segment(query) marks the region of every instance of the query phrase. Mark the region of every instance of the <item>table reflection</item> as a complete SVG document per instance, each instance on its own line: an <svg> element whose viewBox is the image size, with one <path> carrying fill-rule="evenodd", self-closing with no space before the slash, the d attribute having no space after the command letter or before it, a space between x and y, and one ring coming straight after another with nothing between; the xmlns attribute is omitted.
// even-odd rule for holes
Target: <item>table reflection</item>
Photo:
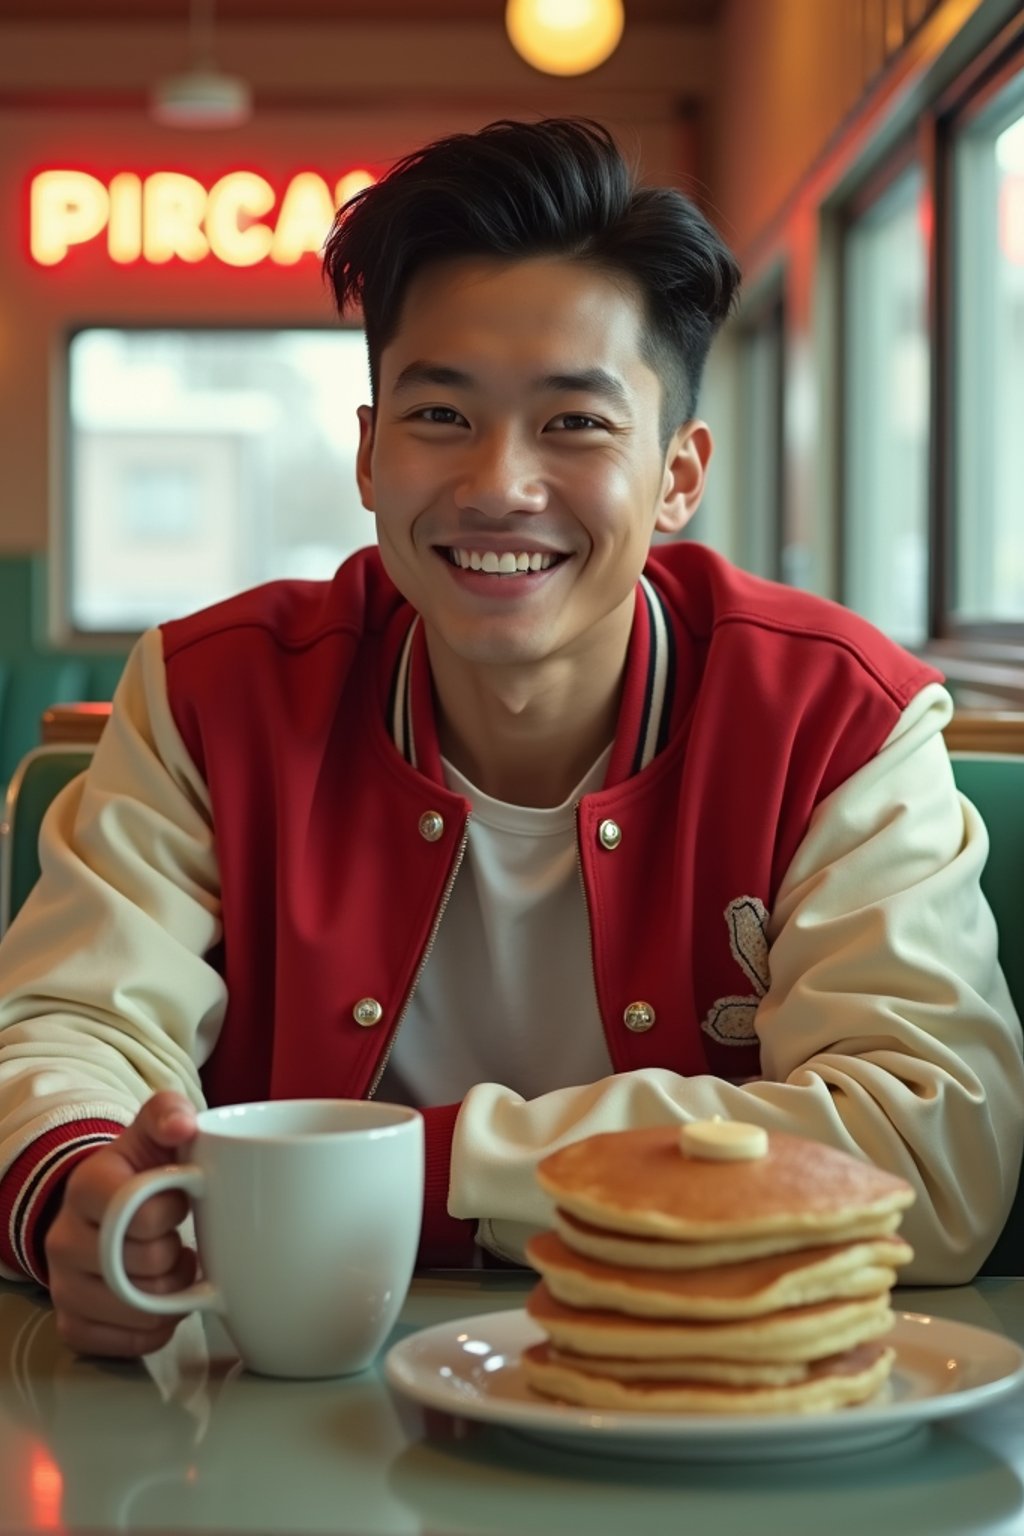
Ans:
<svg viewBox="0 0 1024 1536"><path fill-rule="evenodd" d="M184 1320L167 1346L138 1364L75 1359L59 1339L52 1311L45 1302L10 1293L0 1298L0 1336L8 1340L8 1370L0 1398L3 1414L18 1430L16 1440L3 1433L0 1472L8 1494L0 1494L1 1529L10 1529L12 1519L28 1529L186 1529L192 1526L282 1532L292 1527L300 1511L303 1530L337 1530L341 1516L351 1529L394 1536L421 1530L419 1519L389 1486L389 1464L408 1442L394 1398L375 1371L347 1381L279 1382L248 1374L215 1322L206 1326L197 1315ZM16 1509L4 1506L14 1485L21 1485ZM101 1412L96 1386L103 1383Z"/></svg>
<svg viewBox="0 0 1024 1536"><path fill-rule="evenodd" d="M563 1450L495 1426L468 1424L393 1396L377 1370L339 1381L283 1382L246 1374L216 1320L186 1319L166 1348L136 1364L76 1359L60 1341L51 1309L42 1293L0 1283L0 1536L34 1532L176 1531L273 1532L280 1536L329 1531L361 1536L551 1536L579 1528L588 1536L746 1530L799 1536L863 1536L864 1531L916 1536L1024 1531L1024 1391L989 1410L873 1452L739 1466L640 1461ZM392 1341L417 1328L523 1304L529 1280L464 1277L417 1279ZM900 1292L897 1306L991 1329L1024 1341L1024 1281L989 1281L951 1291Z"/></svg>

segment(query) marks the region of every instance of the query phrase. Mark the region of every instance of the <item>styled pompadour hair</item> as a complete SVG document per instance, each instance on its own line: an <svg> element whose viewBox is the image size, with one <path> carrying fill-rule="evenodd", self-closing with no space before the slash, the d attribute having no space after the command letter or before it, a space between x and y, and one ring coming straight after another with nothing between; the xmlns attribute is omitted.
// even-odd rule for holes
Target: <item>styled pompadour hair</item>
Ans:
<svg viewBox="0 0 1024 1536"><path fill-rule="evenodd" d="M500 119L474 134L460 133L440 139L400 159L381 180L360 192L339 210L324 248L324 276L332 287L339 314L361 307L367 340L373 396L376 401L381 351L396 334L409 281L423 266L475 255L513 260L547 256L565 257L627 279L644 306L643 354L663 383L661 434L664 445L678 426L695 415L702 374L712 339L733 305L740 283L739 265L712 225L694 203L675 188L640 185L606 127L588 119L549 119L531 123Z"/></svg>

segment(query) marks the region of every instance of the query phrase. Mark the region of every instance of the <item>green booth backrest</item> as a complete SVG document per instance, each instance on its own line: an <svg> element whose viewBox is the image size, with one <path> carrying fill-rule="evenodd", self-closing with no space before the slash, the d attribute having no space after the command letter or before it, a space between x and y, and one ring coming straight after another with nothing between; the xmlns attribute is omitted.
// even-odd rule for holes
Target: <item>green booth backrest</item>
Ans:
<svg viewBox="0 0 1024 1536"><path fill-rule="evenodd" d="M17 661L0 660L0 793L13 774L18 764L40 741L40 722L44 710L53 704L106 701L111 698L124 666L124 657L91 657L31 656Z"/></svg>
<svg viewBox="0 0 1024 1536"><path fill-rule="evenodd" d="M91 747L59 746L41 747L28 754L16 770L9 788L5 818L6 830L0 874L0 934L19 909L38 878L40 870L38 848L39 829L44 813L59 791L72 779L87 768L92 754Z"/></svg>
<svg viewBox="0 0 1024 1536"><path fill-rule="evenodd" d="M1024 950L1019 941L1019 929L1024 910L1024 756L1003 754L983 755L962 754L951 758L958 788L977 807L989 831L990 849L981 884L998 923L1000 961L1019 1015L1024 1019Z"/></svg>
<svg viewBox="0 0 1024 1536"><path fill-rule="evenodd" d="M952 758L955 779L960 790L978 809L989 831L990 849L981 884L998 924L1000 961L1019 1016L1024 1020L1024 955L1018 937L1021 918L1024 913L1024 756L1005 754L955 754ZM983 1275L1024 1275L1024 1182L1022 1178L1015 1203L999 1241L983 1267Z"/></svg>

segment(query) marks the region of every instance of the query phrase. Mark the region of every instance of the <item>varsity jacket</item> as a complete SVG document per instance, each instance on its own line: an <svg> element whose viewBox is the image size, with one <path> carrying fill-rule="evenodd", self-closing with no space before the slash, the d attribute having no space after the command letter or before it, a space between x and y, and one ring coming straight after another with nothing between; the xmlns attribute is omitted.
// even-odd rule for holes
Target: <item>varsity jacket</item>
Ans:
<svg viewBox="0 0 1024 1536"><path fill-rule="evenodd" d="M655 549L639 585L616 734L605 784L577 806L579 864L590 926L594 984L614 1077L524 1102L499 1084L478 1084L461 1104L428 1105L424 1262L467 1262L475 1239L512 1258L549 1212L532 1176L539 1156L593 1130L714 1114L737 1116L858 1150L913 1180L919 1200L903 1225L919 1255L911 1279L965 1280L998 1235L1019 1169L1024 1110L1020 1033L996 960L995 928L977 883L987 844L979 817L957 797L939 733L951 706L936 674L840 607L745 575L697 544ZM39 1219L74 1162L128 1123L150 1092L175 1087L199 1105L272 1097L373 1095L427 957L466 843L468 803L444 787L423 627L368 549L344 564L331 583L276 582L148 634L130 660L91 770L56 802L42 835L42 880L0 947L0 1274L44 1276Z"/></svg>

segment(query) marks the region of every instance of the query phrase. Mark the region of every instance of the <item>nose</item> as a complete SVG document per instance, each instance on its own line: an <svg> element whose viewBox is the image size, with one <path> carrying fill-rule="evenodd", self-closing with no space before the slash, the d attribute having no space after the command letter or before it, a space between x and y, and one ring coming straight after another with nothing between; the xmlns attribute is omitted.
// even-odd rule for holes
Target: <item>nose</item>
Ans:
<svg viewBox="0 0 1024 1536"><path fill-rule="evenodd" d="M511 433L490 432L479 436L468 450L457 480L454 502L460 511L475 511L490 518L501 518L516 512L541 512L547 504L547 490L534 454L529 446Z"/></svg>

